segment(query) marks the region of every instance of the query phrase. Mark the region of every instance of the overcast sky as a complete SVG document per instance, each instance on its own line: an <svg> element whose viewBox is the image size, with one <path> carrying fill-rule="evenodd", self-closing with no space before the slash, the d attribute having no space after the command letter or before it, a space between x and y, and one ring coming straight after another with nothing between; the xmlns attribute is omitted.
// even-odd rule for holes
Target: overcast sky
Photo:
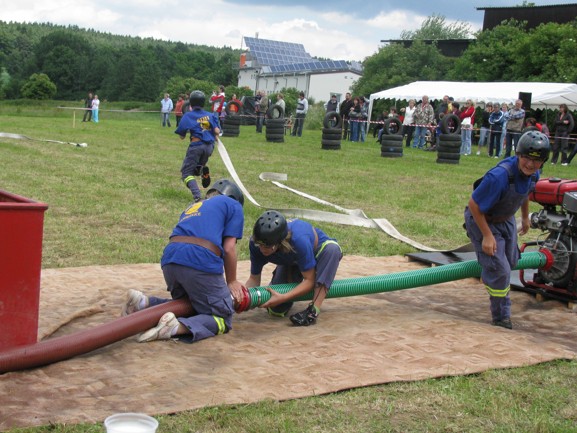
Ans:
<svg viewBox="0 0 577 433"><path fill-rule="evenodd" d="M46 22L54 24L69 25L115 34L136 36L221 47L243 48L241 36L250 36L289 42L302 43L310 55L338 60L362 60L378 51L382 40L398 38L403 30L414 30L419 28L424 19L433 14L445 16L448 22L461 21L470 23L473 31L481 29L484 13L475 8L520 5L523 0L487 0L483 2L450 0L395 1L381 0L241 0L237 1L211 0L0 0L0 20L8 22ZM564 0L543 0L533 2L539 5L572 3Z"/></svg>

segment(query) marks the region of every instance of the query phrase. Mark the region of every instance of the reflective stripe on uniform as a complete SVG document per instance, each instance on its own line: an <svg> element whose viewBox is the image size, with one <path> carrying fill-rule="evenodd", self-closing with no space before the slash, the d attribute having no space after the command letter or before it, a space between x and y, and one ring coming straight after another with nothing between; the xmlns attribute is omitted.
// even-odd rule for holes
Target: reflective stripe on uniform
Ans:
<svg viewBox="0 0 577 433"><path fill-rule="evenodd" d="M317 258L328 244L336 244L339 248L340 250L340 245L335 241L331 240L324 241L320 248L315 255L315 258Z"/></svg>
<svg viewBox="0 0 577 433"><path fill-rule="evenodd" d="M506 297L510 290L510 286L508 286L504 289L500 290L496 289L494 289L486 285L485 286L485 287L490 296L499 297Z"/></svg>
<svg viewBox="0 0 577 433"><path fill-rule="evenodd" d="M195 180L195 177L193 176L187 176L183 181L185 184L186 185L189 181L194 180Z"/></svg>
<svg viewBox="0 0 577 433"><path fill-rule="evenodd" d="M226 331L226 327L224 319L220 317L212 315L213 318L217 324L218 328L218 334L216 335L224 334Z"/></svg>

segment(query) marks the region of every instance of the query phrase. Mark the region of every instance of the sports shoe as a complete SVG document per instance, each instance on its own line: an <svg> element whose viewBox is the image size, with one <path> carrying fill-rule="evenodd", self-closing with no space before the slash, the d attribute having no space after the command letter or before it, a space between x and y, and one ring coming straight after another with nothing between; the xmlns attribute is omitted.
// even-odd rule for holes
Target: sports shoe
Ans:
<svg viewBox="0 0 577 433"><path fill-rule="evenodd" d="M127 291L126 301L122 309L122 316L126 316L136 312L147 307L149 302L148 301L148 297L140 291L133 289L129 289L128 293Z"/></svg>
<svg viewBox="0 0 577 433"><path fill-rule="evenodd" d="M302 311L291 316L290 317L291 322L296 326L307 326L315 324L318 316L318 313L315 306L311 303L306 309Z"/></svg>
<svg viewBox="0 0 577 433"><path fill-rule="evenodd" d="M202 184L203 188L207 188L210 184L211 183L211 179L210 175L209 168L208 166L203 166L202 169Z"/></svg>
<svg viewBox="0 0 577 433"><path fill-rule="evenodd" d="M479 151L477 151L476 154L478 156L482 153Z"/></svg>
<svg viewBox="0 0 577 433"><path fill-rule="evenodd" d="M512 323L509 317L505 319L501 320L496 320L492 321L492 325L502 327L508 329L512 329Z"/></svg>
<svg viewBox="0 0 577 433"><path fill-rule="evenodd" d="M565 163L560 164L563 166L567 166L569 164L565 162Z"/></svg>
<svg viewBox="0 0 577 433"><path fill-rule="evenodd" d="M174 332L179 325L179 323L175 315L171 312L166 312L160 319L156 327L152 328L138 336L137 339L138 342L147 342L157 340L167 340L172 338Z"/></svg>
<svg viewBox="0 0 577 433"><path fill-rule="evenodd" d="M293 306L293 302L285 302L287 303L283 303L276 306L267 308L267 311L270 316L277 317L285 317Z"/></svg>

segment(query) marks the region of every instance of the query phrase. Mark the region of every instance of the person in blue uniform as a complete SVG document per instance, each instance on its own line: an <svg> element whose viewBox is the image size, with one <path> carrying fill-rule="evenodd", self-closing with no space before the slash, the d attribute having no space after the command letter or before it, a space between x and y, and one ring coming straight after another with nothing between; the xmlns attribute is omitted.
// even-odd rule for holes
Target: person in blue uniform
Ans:
<svg viewBox="0 0 577 433"><path fill-rule="evenodd" d="M305 310L289 316L291 321L295 326L307 326L315 324L322 304L334 280L342 255L341 248L335 239L329 237L321 230L300 219L288 220L279 212L269 209L259 217L254 226L253 233L249 243L251 267L250 276L246 283L247 288L260 286L262 269L268 262L276 265L270 284L297 283L295 287L286 294L282 294L269 287L265 288L270 292L271 298L260 307L267 308L270 315L282 317L287 315L293 304L292 300L312 291L314 299Z"/></svg>
<svg viewBox="0 0 577 433"><path fill-rule="evenodd" d="M240 302L243 298L244 285L237 280L237 257L236 246L237 240L242 238L244 221L243 208L244 198L241 190L231 181L224 179L216 182L207 192L206 199L190 205L181 215L170 236L170 240L163 253L161 263L163 274L172 299L188 298L196 314L190 317L177 317L171 312L165 313L160 319L157 326L143 333L136 339L140 342L169 339L177 336L184 342L192 342L226 333L232 328L232 318L234 311L234 302ZM126 302L121 315L125 316L145 308L168 302L170 299L148 296L132 288L127 294Z"/></svg>
<svg viewBox="0 0 577 433"><path fill-rule="evenodd" d="M516 155L505 159L489 171L477 182L464 214L466 231L475 249L477 259L482 269L481 279L489 294L492 325L512 329L511 314L511 302L509 294L511 270L517 265L520 255L517 239L518 232L522 235L526 234L530 228L528 195L534 188L539 177L541 168L549 156L550 144L547 136L537 131L528 131L521 136L516 147ZM521 208L521 228L517 228L515 214Z"/></svg>
<svg viewBox="0 0 577 433"><path fill-rule="evenodd" d="M218 114L208 112L203 109L206 99L204 93L198 90L191 92L189 100L190 106L190 110L184 114L175 132L184 140L188 134L190 141L181 169L182 181L191 190L195 203L201 199L201 193L198 185L196 181L196 176L201 176L203 188L207 188L211 181L209 167L206 165L213 152L216 138L220 133Z"/></svg>

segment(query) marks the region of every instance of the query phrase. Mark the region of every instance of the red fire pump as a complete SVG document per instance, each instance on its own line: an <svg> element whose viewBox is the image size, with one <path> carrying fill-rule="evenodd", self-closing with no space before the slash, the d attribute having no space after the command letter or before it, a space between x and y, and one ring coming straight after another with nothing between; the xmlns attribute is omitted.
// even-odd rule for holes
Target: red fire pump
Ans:
<svg viewBox="0 0 577 433"><path fill-rule="evenodd" d="M530 214L530 222L532 228L540 229L544 234L544 239L524 244L521 249L534 246L551 251L554 259L553 265L548 269L536 271L531 281L525 280L525 272L520 271L519 276L521 283L531 291L561 300L573 302L577 300L577 180L569 180L557 178L546 178L538 180L535 189L529 196L530 200L544 207L537 212Z"/></svg>

